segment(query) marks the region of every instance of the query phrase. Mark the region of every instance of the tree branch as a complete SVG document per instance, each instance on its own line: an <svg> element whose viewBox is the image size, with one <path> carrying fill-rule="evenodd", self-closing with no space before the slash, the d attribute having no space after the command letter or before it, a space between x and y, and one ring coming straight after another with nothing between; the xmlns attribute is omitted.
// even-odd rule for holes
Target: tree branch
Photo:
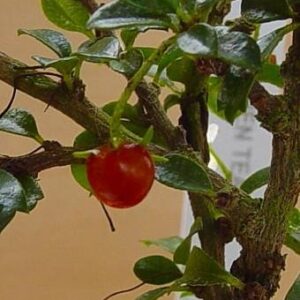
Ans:
<svg viewBox="0 0 300 300"><path fill-rule="evenodd" d="M28 174L36 177L38 173L42 171L50 168L69 165L75 163L83 163L83 159L74 158L73 153L76 149L63 147L56 143L55 142L55 147L51 147L39 153L35 153L16 157L0 157L0 169L4 169L13 174L16 175Z"/></svg>
<svg viewBox="0 0 300 300"><path fill-rule="evenodd" d="M78 124L98 136L101 143L107 142L109 137L109 122L110 118L100 109L87 100L84 96L84 88L81 82L77 83L73 92L69 92L62 84L54 81L46 76L40 76L25 78L19 82L18 89L38 100L50 105L70 118ZM241 236L245 234L245 230L244 226L252 216L256 214L258 204L251 199L247 194L239 190L215 172L209 169L202 161L198 161L204 169L206 169L213 184L214 189L223 197L225 193L228 200L220 206L225 214L232 218L234 232L237 236ZM2 168L7 168L16 172L37 173L45 169L58 166L68 165L74 162L70 149L66 148L62 148L35 154L13 158L1 158L0 164ZM161 108L157 98L150 99L150 93L145 86L141 85L137 91L143 98L144 104L149 108L148 112L153 118L153 124L159 129L163 130L164 135L173 135L174 126L170 124L163 128L166 116ZM20 74L16 67L24 67L25 65L18 61L0 52L0 80L1 80L13 86L14 78ZM138 141L141 139L124 128L122 130L125 139L134 141ZM166 150L156 146L150 145L150 150L158 154L163 154ZM184 149L189 153L191 154L191 149ZM150 103L155 106L150 110ZM216 203L223 202L216 198Z"/></svg>
<svg viewBox="0 0 300 300"><path fill-rule="evenodd" d="M161 104L158 97L160 93L159 87L153 84L148 84L144 81L138 85L136 89L136 93L139 97L139 101L145 109L147 118L158 132L162 135L165 140L170 148L174 150L182 148L187 146L185 139L184 133L182 129L174 126L168 117Z"/></svg>
<svg viewBox="0 0 300 300"><path fill-rule="evenodd" d="M258 113L256 117L261 123L263 127L269 131L274 133L278 133L282 132L287 129L288 123L286 117L288 109L287 103L284 97L271 95L259 82L255 82L250 92L249 96L251 104L257 109Z"/></svg>

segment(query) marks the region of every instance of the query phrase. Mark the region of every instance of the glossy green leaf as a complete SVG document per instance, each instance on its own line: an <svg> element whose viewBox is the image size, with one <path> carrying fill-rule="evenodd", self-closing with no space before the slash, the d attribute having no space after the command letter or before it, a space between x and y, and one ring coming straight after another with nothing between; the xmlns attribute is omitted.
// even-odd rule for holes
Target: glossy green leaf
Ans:
<svg viewBox="0 0 300 300"><path fill-rule="evenodd" d="M0 131L4 131L6 132L15 134L32 138L38 141L38 142L42 142L42 139L38 132L37 126L35 121L33 117L30 113L25 110L16 108L9 110L0 120Z"/></svg>
<svg viewBox="0 0 300 300"><path fill-rule="evenodd" d="M270 168L268 167L266 167L256 172L250 176L241 184L240 188L249 194L260 188L268 183L269 179Z"/></svg>
<svg viewBox="0 0 300 300"><path fill-rule="evenodd" d="M79 47L78 51L73 54L77 55L87 61L97 63L109 61L118 58L120 51L120 45L118 39L114 37L105 37L101 39L91 40L89 40L85 42Z"/></svg>
<svg viewBox="0 0 300 300"><path fill-rule="evenodd" d="M73 56L58 59L54 59L38 56L32 56L33 59L39 63L42 67L47 68L53 68L62 74L71 74L74 69L78 64L79 63L79 59L77 57Z"/></svg>
<svg viewBox="0 0 300 300"><path fill-rule="evenodd" d="M291 287L286 297L285 296L285 300L299 300L300 296L300 276L299 274L295 281L293 285Z"/></svg>
<svg viewBox="0 0 300 300"><path fill-rule="evenodd" d="M175 251L173 259L176 264L181 264L185 265L188 260L190 253L191 244L193 235L199 232L203 229L203 225L202 218L198 217L191 226L190 231L188 235L182 242Z"/></svg>
<svg viewBox="0 0 300 300"><path fill-rule="evenodd" d="M152 140L154 136L154 128L152 124L147 130L143 136L143 138L141 142L139 143L142 145L146 146L151 143Z"/></svg>
<svg viewBox="0 0 300 300"><path fill-rule="evenodd" d="M167 111L172 107L176 105L180 104L181 97L179 95L173 94L168 95L166 98L165 98L163 106L165 111Z"/></svg>
<svg viewBox="0 0 300 300"><path fill-rule="evenodd" d="M18 176L18 180L21 184L24 192L25 194L28 211L31 211L36 205L38 201L44 198L44 195L36 179L30 176L26 176L24 175L22 176Z"/></svg>
<svg viewBox="0 0 300 300"><path fill-rule="evenodd" d="M169 259L162 256L155 255L157 256L151 256L145 257L136 262L134 269L135 274L142 282L150 284L159 285L169 283L181 277L182 273L181 272L174 262Z"/></svg>
<svg viewBox="0 0 300 300"><path fill-rule="evenodd" d="M251 37L244 33L240 32L229 32L224 34L220 33L218 35L218 57L229 63L248 69L255 71L259 70L261 66L261 60L259 47L256 43Z"/></svg>
<svg viewBox="0 0 300 300"><path fill-rule="evenodd" d="M219 285L229 285L233 286L237 288L243 288L244 284L237 278L232 275L228 272L213 259L206 254L203 250L197 247L194 247L189 257L183 277L177 281L177 283L191 285L196 286Z"/></svg>
<svg viewBox="0 0 300 300"><path fill-rule="evenodd" d="M291 212L288 219L288 230L284 244L291 249L300 256L300 211L296 208L294 208Z"/></svg>
<svg viewBox="0 0 300 300"><path fill-rule="evenodd" d="M165 29L172 26L172 18L168 15L175 15L179 0L154 0L150 1L146 0L117 0L108 3L99 8L91 17L88 22L88 28L112 29L128 27L133 28L137 26L143 26L147 28L152 28Z"/></svg>
<svg viewBox="0 0 300 300"><path fill-rule="evenodd" d="M186 53L203 57L217 57L218 53L218 39L217 34L215 28L207 24L199 24L192 27L187 31L183 33L178 37L177 42L180 49Z"/></svg>
<svg viewBox="0 0 300 300"><path fill-rule="evenodd" d="M262 23L276 20L287 19L292 15L288 4L286 0L243 0L242 3L242 15L252 22L258 23Z"/></svg>
<svg viewBox="0 0 300 300"><path fill-rule="evenodd" d="M18 180L12 175L6 171L0 168L0 232L2 231L15 215L16 211L28 212L28 210L24 191L22 186Z"/></svg>
<svg viewBox="0 0 300 300"><path fill-rule="evenodd" d="M157 246L162 249L167 251L173 254L176 250L178 246L182 243L183 239L177 236L172 236L172 237L155 240L143 240L141 241L144 245L149 246Z"/></svg>
<svg viewBox="0 0 300 300"><path fill-rule="evenodd" d="M193 192L212 192L212 186L207 174L205 170L197 163L191 159L187 157L180 154L172 153L165 156L168 160L167 162L156 165L156 172L155 176L157 180L163 184L177 189L190 191Z"/></svg>
<svg viewBox="0 0 300 300"><path fill-rule="evenodd" d="M74 147L79 150L87 150L96 148L99 144L98 138L93 134L87 131L83 132L77 136L74 142ZM84 164L72 164L71 167L71 171L75 181L85 189L91 192L91 188L87 177L86 165Z"/></svg>
<svg viewBox="0 0 300 300"><path fill-rule="evenodd" d="M242 113L245 112L248 106L248 95L251 89L254 82L254 75L250 72L244 69L235 66L231 66L224 78L223 84L220 97L218 103L218 110L223 111L225 116L226 120L232 124L237 117Z"/></svg>
<svg viewBox="0 0 300 300"><path fill-rule="evenodd" d="M167 72L167 76L170 80L183 83L185 85L186 91L186 92L191 93L197 94L200 90L201 86L201 80L200 74L197 70L196 65L194 61L187 57L183 57L178 59L172 63L168 66L166 72Z"/></svg>
<svg viewBox="0 0 300 300"><path fill-rule="evenodd" d="M218 117L225 120L225 116L224 111L220 110L218 106L219 96L221 92L222 84L222 79L218 77L214 76L210 76L207 81L208 102L207 102L209 110Z"/></svg>
<svg viewBox="0 0 300 300"><path fill-rule="evenodd" d="M256 76L256 80L260 81L261 82L269 83L278 87L282 88L284 84L283 79L280 72L280 67L279 65L266 62L264 63L263 63L262 67L258 74Z"/></svg>
<svg viewBox="0 0 300 300"><path fill-rule="evenodd" d="M177 59L183 56L184 56L184 54L182 50L176 45L178 44L173 44L167 50L161 57L157 63L158 64L157 71L158 74L161 74L164 69Z"/></svg>
<svg viewBox="0 0 300 300"><path fill-rule="evenodd" d="M59 32L53 30L47 29L39 29L31 30L23 29L19 29L18 32L19 35L25 34L35 38L36 39L41 42L52 50L60 57L66 57L70 55L72 51L71 46L67 39L66 39L64 35Z"/></svg>
<svg viewBox="0 0 300 300"><path fill-rule="evenodd" d="M272 53L278 44L281 42L285 35L294 30L298 28L299 28L300 24L298 23L294 23L287 25L276 30L271 32L268 34L262 37L258 40L258 44L260 48L261 54L261 56L263 60L268 58Z"/></svg>
<svg viewBox="0 0 300 300"><path fill-rule="evenodd" d="M120 57L118 60L112 60L109 62L109 66L115 71L125 75L125 76L129 78L132 77L141 66L143 62L143 56L140 51L139 51L135 49L131 49Z"/></svg>
<svg viewBox="0 0 300 300"><path fill-rule="evenodd" d="M202 57L210 57L222 59L226 62L248 69L256 71L261 67L260 49L254 40L248 35L242 32L229 32L219 27L215 27L205 24L199 24L192 27L187 31L181 34L177 40L179 48L187 54Z"/></svg>
<svg viewBox="0 0 300 300"><path fill-rule="evenodd" d="M87 30L86 25L87 20L88 21L89 17L89 13L87 9L80 1L76 0L42 0L42 7L45 14L48 19L57 26L61 28L66 30L80 32L85 34L89 36L93 36L91 32Z"/></svg>
<svg viewBox="0 0 300 300"><path fill-rule="evenodd" d="M132 47L134 43L136 38L137 38L139 31L139 30L135 28L131 29L126 29L128 28L124 29L123 29L120 34L122 40L125 46L125 49L131 48Z"/></svg>

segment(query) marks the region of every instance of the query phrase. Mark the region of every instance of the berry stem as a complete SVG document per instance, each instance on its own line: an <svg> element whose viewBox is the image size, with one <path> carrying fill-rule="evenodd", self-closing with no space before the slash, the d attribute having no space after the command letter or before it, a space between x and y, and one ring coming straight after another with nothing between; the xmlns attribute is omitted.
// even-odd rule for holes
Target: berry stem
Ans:
<svg viewBox="0 0 300 300"><path fill-rule="evenodd" d="M110 133L112 144L116 147L120 144L121 131L120 133L121 118L127 103L132 94L149 70L155 60L161 56L166 50L174 41L176 36L172 36L172 37L162 42L159 48L154 51L135 74L129 81L126 88L125 88L120 97L116 106L111 120Z"/></svg>

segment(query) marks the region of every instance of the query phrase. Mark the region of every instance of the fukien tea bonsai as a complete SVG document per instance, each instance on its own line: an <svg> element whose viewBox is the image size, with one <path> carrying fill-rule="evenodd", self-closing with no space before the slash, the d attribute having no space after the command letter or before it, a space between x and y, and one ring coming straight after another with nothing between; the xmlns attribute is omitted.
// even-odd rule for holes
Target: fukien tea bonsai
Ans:
<svg viewBox="0 0 300 300"><path fill-rule="evenodd" d="M149 290L136 300L154 300L173 293L209 300L241 299L246 300L270 300L279 287L281 271L285 268L285 254L281 252L284 244L300 254L300 213L296 208L300 187L300 0L241 0L241 15L234 19L228 17L233 0L113 0L100 5L92 0L41 0L41 6L46 17L60 29L82 33L82 43L73 49L65 36L59 31L37 28L19 29L18 34L32 37L53 51L52 57L33 56L34 62L30 67L0 51L0 80L12 86L12 99L1 99L0 130L34 139L38 148L30 153L17 157L0 155L0 231L4 230L18 212L29 213L44 196L37 180L41 171L57 166L70 166L74 177L81 186L99 200L114 230L113 224L106 209L106 205L119 209L128 209L144 200L152 185L154 179L171 188L187 191L194 216L194 221L188 236L147 241L168 251L165 256L155 255L138 259L133 271L142 284L149 284ZM272 165L254 173L239 187L232 183L231 172L212 148L207 139L209 117L212 113L231 124L246 111L250 105L257 110L257 122L273 136ZM13 103L18 89L59 111L82 127L71 148L54 141L49 141L39 133L33 114ZM84 63L104 64L127 79L127 85L117 100L98 107L85 96L86 83L80 72ZM152 30L168 30L168 37L156 48L136 46L135 41L139 34ZM243 248L228 272L224 267L224 248L235 238ZM278 65L273 52L280 41L289 33L294 37L283 64ZM287 24L265 35L261 34L260 25L284 19ZM286 300L300 299L300 277L287 294ZM180 117L175 124L168 116L168 110L175 105L180 108ZM272 95L263 83L275 85L283 91L278 95ZM263 198L257 199L251 193L263 186L267 186ZM215 159L222 172L218 173L208 167L211 158ZM194 234L200 239L201 247L193 246L191 241ZM121 293L116 292L105 299Z"/></svg>

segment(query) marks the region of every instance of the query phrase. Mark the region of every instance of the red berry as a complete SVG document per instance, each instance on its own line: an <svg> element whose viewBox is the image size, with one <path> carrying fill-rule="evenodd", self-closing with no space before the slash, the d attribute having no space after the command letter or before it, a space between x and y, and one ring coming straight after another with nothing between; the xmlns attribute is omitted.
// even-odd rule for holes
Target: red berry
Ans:
<svg viewBox="0 0 300 300"><path fill-rule="evenodd" d="M141 145L127 143L121 145L116 149L113 148L107 145L100 148L99 154L90 156L87 160L87 171L88 179L94 193L98 200L109 206L119 208L126 208L134 206L141 202L150 190L154 179L154 166L149 152Z"/></svg>

